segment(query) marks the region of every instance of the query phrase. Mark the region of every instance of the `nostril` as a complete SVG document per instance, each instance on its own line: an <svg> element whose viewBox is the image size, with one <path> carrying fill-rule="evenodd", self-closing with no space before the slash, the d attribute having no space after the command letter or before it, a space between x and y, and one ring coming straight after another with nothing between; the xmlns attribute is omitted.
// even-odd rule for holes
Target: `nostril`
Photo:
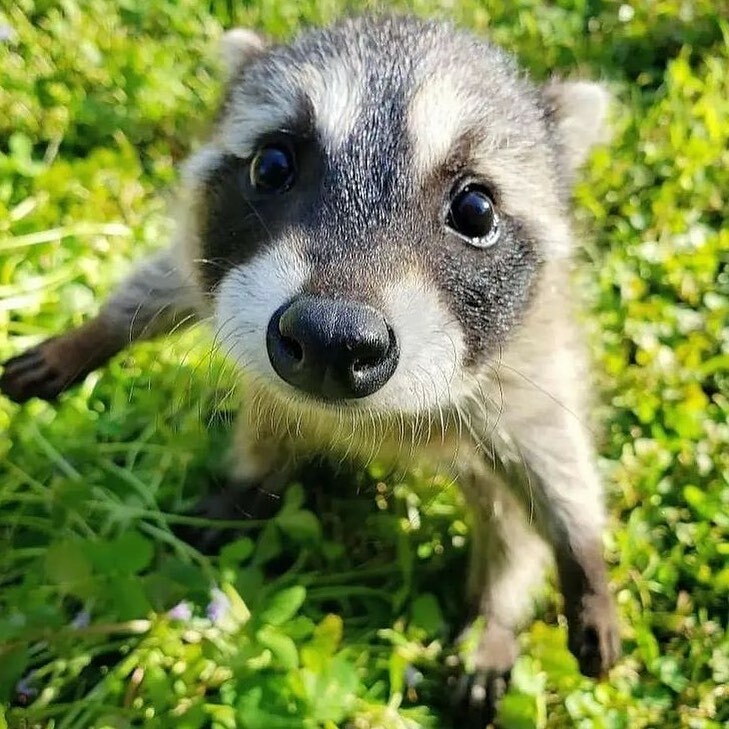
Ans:
<svg viewBox="0 0 729 729"><path fill-rule="evenodd" d="M298 362L302 362L304 355L303 349L299 342L292 338L284 335L281 335L280 343L282 348L287 355Z"/></svg>
<svg viewBox="0 0 729 729"><path fill-rule="evenodd" d="M361 357L354 360L352 364L352 369L356 371L360 371L365 369L377 363L379 357L370 356L368 357Z"/></svg>
<svg viewBox="0 0 729 729"><path fill-rule="evenodd" d="M386 324L388 336L387 343L381 341L374 344L369 347L369 352L361 354L354 359L351 364L351 369L354 374L363 374L372 369L380 365L385 361L396 355L397 344L394 332L390 326Z"/></svg>
<svg viewBox="0 0 729 729"><path fill-rule="evenodd" d="M371 356L360 357L354 360L351 366L353 371L356 373L362 373L371 368L378 365L382 359L382 355L369 355Z"/></svg>

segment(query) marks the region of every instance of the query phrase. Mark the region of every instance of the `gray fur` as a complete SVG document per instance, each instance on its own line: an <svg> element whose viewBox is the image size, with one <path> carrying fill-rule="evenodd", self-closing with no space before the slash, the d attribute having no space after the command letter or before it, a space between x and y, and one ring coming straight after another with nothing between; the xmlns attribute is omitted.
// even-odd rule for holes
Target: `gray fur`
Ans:
<svg viewBox="0 0 729 729"><path fill-rule="evenodd" d="M460 481L473 512L474 550L468 598L489 621L475 660L481 675L464 690L465 727L490 716L494 682L511 667L516 651L515 633L527 615L532 589L539 584L547 543L554 553L565 598L572 649L586 674L603 674L618 657L618 634L601 554L602 496L589 435L584 391L589 380L568 293L569 256L573 248L565 192L603 124L606 94L595 85L552 82L541 90L531 83L504 52L478 37L444 24L397 17L349 19L330 28L309 31L289 45L267 48L248 32L228 37L225 51L229 77L225 100L209 142L188 163L184 177L178 241L126 281L101 314L118 343L167 331L191 317L213 315L248 385L248 398L237 429L233 472L238 479L265 481L304 454L323 451L366 461L375 455L400 464L419 457L451 470ZM276 379L265 356L264 329L273 311L300 293L353 299L383 309L401 343L401 360L392 382L373 396L327 408ZM472 247L444 224L453 187L472 179L489 188L499 213L499 239L488 249ZM283 139L294 147L299 177L285 195L261 195L249 182L250 161L261 144ZM10 395L54 395L74 378L55 376L56 388L18 387L19 367L11 362L0 384ZM63 359L50 342L31 355L78 374L79 362ZM70 342L92 335L65 334Z"/></svg>

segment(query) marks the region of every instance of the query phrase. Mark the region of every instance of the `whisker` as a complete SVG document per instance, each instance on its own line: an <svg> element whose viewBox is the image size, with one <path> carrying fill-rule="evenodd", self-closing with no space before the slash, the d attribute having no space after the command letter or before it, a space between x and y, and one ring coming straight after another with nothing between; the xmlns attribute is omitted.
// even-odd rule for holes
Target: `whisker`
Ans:
<svg viewBox="0 0 729 729"><path fill-rule="evenodd" d="M567 413L571 416L583 427L594 436L594 431L587 422L564 403L555 395L518 369L500 360L499 365L513 372L524 380L528 384L546 396Z"/></svg>

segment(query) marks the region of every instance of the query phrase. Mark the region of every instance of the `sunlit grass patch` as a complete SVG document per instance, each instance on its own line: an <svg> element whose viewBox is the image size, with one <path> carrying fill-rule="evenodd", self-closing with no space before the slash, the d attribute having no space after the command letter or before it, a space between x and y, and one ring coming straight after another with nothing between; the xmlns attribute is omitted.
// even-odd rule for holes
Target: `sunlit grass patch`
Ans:
<svg viewBox="0 0 729 729"><path fill-rule="evenodd" d="M0 704L0 724L58 727L309 727L404 728L445 726L451 639L460 626L469 526L456 490L439 476L414 470L402 478L372 468L358 473L307 470L271 523L243 521L220 553L206 556L179 536L183 527L203 524L186 514L201 495L218 487L238 392L222 359L210 356L211 336L200 328L158 343L135 346L52 405L0 403ZM432 2L412 4L422 14L449 15L515 50L540 79L551 70L603 79L616 95L613 144L597 151L575 194L579 230L586 232L576 280L589 305L587 320L601 394L594 415L612 514L606 546L621 615L625 657L604 683L582 678L567 648L554 590L543 594L502 710L505 727L677 727L715 729L729 723L727 609L729 597L729 242L726 199L729 188L729 30L716 2ZM0 9L0 360L87 318L136 257L163 244L171 228L169 212L177 163L195 142L219 90L213 44L223 28L242 23L282 38L303 24L326 21L352 3L269 1L36 2L21 0Z"/></svg>

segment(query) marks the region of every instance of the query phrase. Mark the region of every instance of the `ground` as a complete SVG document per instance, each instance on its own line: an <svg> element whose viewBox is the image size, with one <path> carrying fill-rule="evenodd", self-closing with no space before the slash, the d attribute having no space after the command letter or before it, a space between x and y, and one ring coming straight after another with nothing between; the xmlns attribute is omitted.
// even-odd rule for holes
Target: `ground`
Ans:
<svg viewBox="0 0 729 729"><path fill-rule="evenodd" d="M441 727L447 723L449 629L457 620L469 532L457 492L437 475L414 472L398 481L372 467L363 474L309 472L288 491L283 508L271 523L251 522L217 554L201 554L179 536L192 503L218 485L236 397L228 369L209 357L206 335L198 331L133 348L52 405L35 401L20 407L0 398L0 727L361 727ZM575 282L584 297L596 374L595 423L611 516L605 547L621 618L624 658L603 682L581 678L568 651L557 591L550 587L541 599L501 712L503 727L720 728L729 722L729 643L726 635L729 591L729 226L729 22L725 0L661 0L627 3L595 0L421 2L410 4L415 13L453 17L514 51L538 79L550 72L603 80L615 94L613 142L596 151L575 193L576 225L584 242ZM213 46L223 27L246 25L285 38L303 24L323 22L363 3L332 0L126 0L0 1L0 361L88 316L136 257L164 243L177 164L201 133L220 89Z"/></svg>

